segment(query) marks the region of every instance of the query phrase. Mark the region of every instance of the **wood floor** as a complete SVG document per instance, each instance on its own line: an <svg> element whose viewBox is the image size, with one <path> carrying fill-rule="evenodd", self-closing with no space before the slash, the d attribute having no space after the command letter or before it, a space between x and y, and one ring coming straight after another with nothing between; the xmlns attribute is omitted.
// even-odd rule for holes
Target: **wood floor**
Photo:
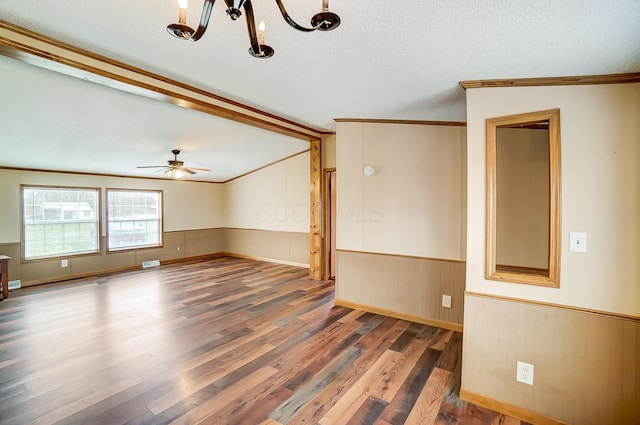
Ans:
<svg viewBox="0 0 640 425"><path fill-rule="evenodd" d="M333 283L308 280L306 269L221 256L208 261L186 263L14 291L8 300L0 302L0 424L245 424L249 425L308 424L521 424L518 420L458 400L457 393L460 379L461 333L340 307L333 307Z"/></svg>

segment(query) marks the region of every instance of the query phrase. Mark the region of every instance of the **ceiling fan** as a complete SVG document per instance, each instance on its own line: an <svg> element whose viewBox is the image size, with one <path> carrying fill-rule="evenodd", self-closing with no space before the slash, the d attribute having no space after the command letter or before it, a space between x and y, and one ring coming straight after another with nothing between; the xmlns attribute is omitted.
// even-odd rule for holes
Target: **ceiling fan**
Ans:
<svg viewBox="0 0 640 425"><path fill-rule="evenodd" d="M168 177L177 179L183 177L185 173L192 174L197 174L196 171L210 172L212 170L209 169L193 167L185 167L183 161L180 161L176 158L181 151L177 149L171 151L174 155L174 160L167 160L167 165L153 166L139 166L136 168L161 168L164 170L157 170L160 171L164 171Z"/></svg>

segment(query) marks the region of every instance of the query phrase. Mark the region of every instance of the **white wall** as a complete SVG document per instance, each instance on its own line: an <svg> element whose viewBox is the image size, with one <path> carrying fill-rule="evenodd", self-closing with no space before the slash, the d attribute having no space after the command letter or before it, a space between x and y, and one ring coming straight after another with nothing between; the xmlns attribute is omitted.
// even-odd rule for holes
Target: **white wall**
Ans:
<svg viewBox="0 0 640 425"><path fill-rule="evenodd" d="M458 260L465 259L464 230L465 226L464 157L465 131L463 127L381 123L337 122L337 249L344 250ZM376 174L368 177L363 174L364 165L374 166Z"/></svg>
<svg viewBox="0 0 640 425"><path fill-rule="evenodd" d="M144 179L58 173L0 169L0 243L11 243L20 242L21 233L20 184L35 185L81 187L96 187L102 189L102 219L105 223L104 197L106 188L164 190L164 231L189 230L222 227L226 213L222 199L223 184L176 181L164 179ZM106 226L102 226L103 237L106 233Z"/></svg>
<svg viewBox="0 0 640 425"><path fill-rule="evenodd" d="M468 155L468 198L467 291L499 295L639 316L640 310L640 169L640 84L624 84L583 86L484 88L467 90ZM489 118L548 109L560 108L561 132L561 266L560 289L485 280L484 276L485 256L485 120ZM569 231L587 232L588 253L568 252Z"/></svg>
<svg viewBox="0 0 640 425"><path fill-rule="evenodd" d="M236 228L309 233L310 219L310 160L309 151L229 182L224 185L224 192L222 200L225 206L225 227Z"/></svg>

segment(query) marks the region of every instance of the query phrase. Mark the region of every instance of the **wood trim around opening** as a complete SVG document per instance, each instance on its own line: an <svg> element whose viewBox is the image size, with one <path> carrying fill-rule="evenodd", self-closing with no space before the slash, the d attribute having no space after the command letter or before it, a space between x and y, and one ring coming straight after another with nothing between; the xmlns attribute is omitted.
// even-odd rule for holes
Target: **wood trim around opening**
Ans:
<svg viewBox="0 0 640 425"><path fill-rule="evenodd" d="M310 255L309 266L310 278L317 280L322 279L322 235L321 228L322 224L321 201L322 203L321 154L321 141L312 139L310 141L310 230L309 234L310 244Z"/></svg>
<svg viewBox="0 0 640 425"><path fill-rule="evenodd" d="M331 132L316 129L189 85L168 78L57 40L7 22L0 19L0 54L32 65L134 94L217 116L303 140L318 138Z"/></svg>
<svg viewBox="0 0 640 425"><path fill-rule="evenodd" d="M560 286L560 245L561 235L560 231L561 171L560 148L560 109L547 110L486 119L486 252L485 279L507 282L536 285L556 288ZM514 124L528 124L542 121L549 121L549 197L548 276L497 270L497 132L497 128L510 126Z"/></svg>
<svg viewBox="0 0 640 425"><path fill-rule="evenodd" d="M385 253L365 251L354 250L344 249L337 249L336 252L352 253L357 254L374 255L388 257L395 257L413 259L438 261L445 262L462 263L466 263L466 260L449 259L443 258L429 257L425 257L410 255L401 254Z"/></svg>
<svg viewBox="0 0 640 425"><path fill-rule="evenodd" d="M595 75L531 78L509 79L466 80L459 83L464 89L498 87L519 87L542 86L579 85L612 84L637 83L640 82L640 73L622 73L618 74L611 74Z"/></svg>
<svg viewBox="0 0 640 425"><path fill-rule="evenodd" d="M351 118L337 118L333 120L336 122L368 123L391 124L427 125L442 126L453 126L466 127L467 123L463 121L439 121L417 120L384 119L373 119Z"/></svg>

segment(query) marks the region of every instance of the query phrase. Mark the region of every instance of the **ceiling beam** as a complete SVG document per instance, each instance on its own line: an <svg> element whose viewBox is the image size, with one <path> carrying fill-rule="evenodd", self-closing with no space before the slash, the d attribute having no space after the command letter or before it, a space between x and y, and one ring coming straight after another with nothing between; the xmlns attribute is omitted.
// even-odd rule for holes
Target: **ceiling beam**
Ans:
<svg viewBox="0 0 640 425"><path fill-rule="evenodd" d="M0 20L0 55L8 57L43 68L127 92L213 115L303 140L319 140L324 135L333 133L312 128L182 83L76 47Z"/></svg>
<svg viewBox="0 0 640 425"><path fill-rule="evenodd" d="M633 83L640 82L640 73L624 73L622 74L607 74L599 75L577 76L547 77L534 78L504 79L477 80L461 81L459 84L465 89L495 87L518 87L541 86L578 85L610 84Z"/></svg>

